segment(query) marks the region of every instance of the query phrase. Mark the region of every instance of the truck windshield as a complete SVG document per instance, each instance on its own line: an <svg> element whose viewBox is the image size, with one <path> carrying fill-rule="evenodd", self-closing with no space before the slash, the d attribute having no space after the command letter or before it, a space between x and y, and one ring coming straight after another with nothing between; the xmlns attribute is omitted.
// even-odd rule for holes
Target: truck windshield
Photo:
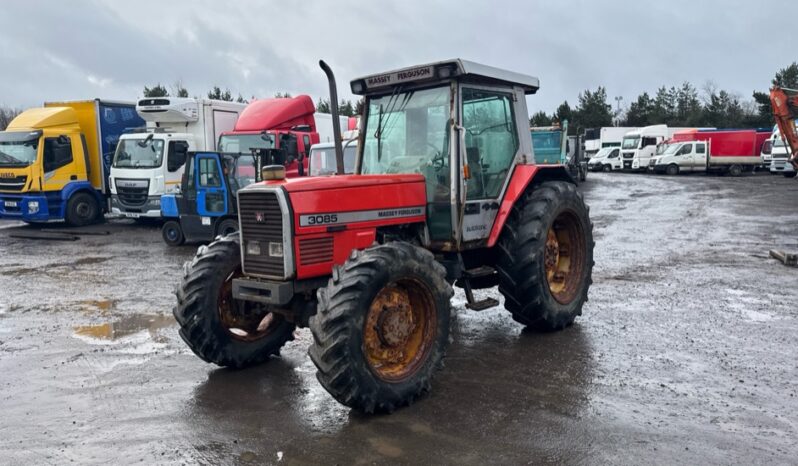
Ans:
<svg viewBox="0 0 798 466"><path fill-rule="evenodd" d="M450 88L446 86L422 90L399 92L384 96L370 99L368 103L368 113L365 129L365 141L361 171L364 174L413 173L431 174L431 166L440 172L444 164L448 165L448 143L449 137L448 124L450 116Z"/></svg>
<svg viewBox="0 0 798 466"><path fill-rule="evenodd" d="M2 132L0 135L0 166L9 167L25 167L35 162L37 154L40 132Z"/></svg>
<svg viewBox="0 0 798 466"><path fill-rule="evenodd" d="M666 147L666 148L662 153L662 155L672 155L676 153L682 145L683 144L671 144Z"/></svg>
<svg viewBox="0 0 798 466"><path fill-rule="evenodd" d="M150 138L148 139L121 139L118 145L113 163L113 167L118 168L156 168L161 166L163 156L164 140Z"/></svg>
<svg viewBox="0 0 798 466"><path fill-rule="evenodd" d="M638 145L640 140L640 136L627 136L623 138L622 147L622 149L634 149L638 148Z"/></svg>
<svg viewBox="0 0 798 466"><path fill-rule="evenodd" d="M334 147L326 147L322 148L315 148L311 149L309 164L309 176L331 175L337 173L337 166ZM344 173L349 174L354 173L354 169L356 152L356 144L349 144L344 147Z"/></svg>
<svg viewBox="0 0 798 466"><path fill-rule="evenodd" d="M275 136L270 133L257 133L253 134L235 134L221 135L218 148L219 152L230 154L251 154L253 149L271 149L275 147Z"/></svg>

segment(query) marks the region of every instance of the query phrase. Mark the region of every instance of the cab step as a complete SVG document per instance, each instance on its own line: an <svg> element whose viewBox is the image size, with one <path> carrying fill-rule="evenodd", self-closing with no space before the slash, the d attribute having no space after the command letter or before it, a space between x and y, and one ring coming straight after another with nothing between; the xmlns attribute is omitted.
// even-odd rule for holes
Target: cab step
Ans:
<svg viewBox="0 0 798 466"><path fill-rule="evenodd" d="M493 298L488 298L478 301L475 300L470 280L495 275L495 269L488 266L482 266L477 268L464 270L462 278L458 281L461 283L466 295L467 301L466 308L476 311L480 311L495 307L499 305L499 301Z"/></svg>

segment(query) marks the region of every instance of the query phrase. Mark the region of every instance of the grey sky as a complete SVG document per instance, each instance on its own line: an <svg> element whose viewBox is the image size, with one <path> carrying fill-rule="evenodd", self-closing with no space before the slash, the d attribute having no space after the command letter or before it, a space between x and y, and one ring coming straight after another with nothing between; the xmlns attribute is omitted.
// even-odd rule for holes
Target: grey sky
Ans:
<svg viewBox="0 0 798 466"><path fill-rule="evenodd" d="M700 87L708 80L749 100L753 89L765 90L775 72L798 59L795 27L798 5L794 0L658 1L588 1L442 2L411 0L396 2L339 0L259 1L64 1L5 0L0 18L0 55L4 61L0 81L0 103L20 107L37 106L43 101L99 97L132 100L140 95L143 85L159 82L168 86L179 78L192 94L203 96L214 83L247 97L271 97L275 92L308 93L315 99L327 95L325 77L317 65L319 57L329 62L336 73L341 94L349 98L348 80L361 75L445 58L460 57L538 76L542 85L538 95L529 99L530 113L540 109L550 112L565 98L573 105L580 90L605 85L610 98L623 95L625 106L642 91L689 81Z"/></svg>

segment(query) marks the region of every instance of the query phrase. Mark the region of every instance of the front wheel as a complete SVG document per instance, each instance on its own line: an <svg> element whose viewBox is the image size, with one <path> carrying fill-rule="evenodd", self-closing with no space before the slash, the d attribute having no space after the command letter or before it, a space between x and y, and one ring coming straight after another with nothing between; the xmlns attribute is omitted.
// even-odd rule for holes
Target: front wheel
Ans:
<svg viewBox="0 0 798 466"><path fill-rule="evenodd" d="M288 341L293 339L294 324L288 322L279 314L271 312L269 306L232 299L232 280L242 275L240 248L237 235L218 239L208 246L201 246L192 262L186 264L184 276L177 290L177 304L173 313L180 326L179 334L196 355L208 362L227 367L242 368L266 361L271 355L279 353L279 349Z"/></svg>
<svg viewBox="0 0 798 466"><path fill-rule="evenodd" d="M162 235L163 239L167 245L172 246L177 246L181 245L185 242L185 238L181 227L179 222L174 220L170 220L165 222L162 228Z"/></svg>
<svg viewBox="0 0 798 466"><path fill-rule="evenodd" d="M543 182L540 186L526 192L523 197L513 208L498 242L497 270L499 275L499 290L505 297L505 307L518 322L535 329L549 331L562 329L572 324L577 315L581 315L583 305L587 300L589 287L592 282L593 252L594 245L588 207L574 185L564 182Z"/></svg>
<svg viewBox="0 0 798 466"><path fill-rule="evenodd" d="M397 407L409 404L430 388L431 378L441 363L448 342L452 289L446 280L446 272L430 252L407 243L396 242L372 247L362 251L355 250L345 264L336 268L327 286L318 291L318 313L309 320L314 340L308 354L318 369L317 379L334 398L344 405L366 412L391 412Z"/></svg>
<svg viewBox="0 0 798 466"><path fill-rule="evenodd" d="M612 166L608 164L606 165L604 165L603 170L605 172L611 172L612 170Z"/></svg>
<svg viewBox="0 0 798 466"><path fill-rule="evenodd" d="M67 204L65 218L66 223L72 226L86 226L96 221L99 215L99 206L95 197L89 193L83 192L79 192L71 197Z"/></svg>
<svg viewBox="0 0 798 466"><path fill-rule="evenodd" d="M676 176L679 172L679 168L676 164L672 164L667 166L666 170L666 174L672 176Z"/></svg>
<svg viewBox="0 0 798 466"><path fill-rule="evenodd" d="M239 230L239 226L238 221L229 218L222 221L219 225L217 229L217 235L226 236L235 233Z"/></svg>

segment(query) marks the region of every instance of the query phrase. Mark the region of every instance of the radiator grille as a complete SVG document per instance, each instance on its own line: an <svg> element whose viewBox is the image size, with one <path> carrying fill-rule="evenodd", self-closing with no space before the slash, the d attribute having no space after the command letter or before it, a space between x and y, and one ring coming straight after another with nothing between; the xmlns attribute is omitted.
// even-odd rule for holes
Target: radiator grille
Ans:
<svg viewBox="0 0 798 466"><path fill-rule="evenodd" d="M309 265L333 261L333 236L308 239L300 239L299 244L299 261L301 265Z"/></svg>
<svg viewBox="0 0 798 466"><path fill-rule="evenodd" d="M244 266L244 270L249 274L280 278L285 278L284 257L269 256L269 243L276 243L283 244L283 236L282 213L276 193L265 191L238 192L239 204L239 211ZM260 254L250 254L249 242L257 242L260 250ZM283 251L284 256L292 251Z"/></svg>
<svg viewBox="0 0 798 466"><path fill-rule="evenodd" d="M23 175L23 176L0 178L0 190L11 191L22 191L27 181L27 176Z"/></svg>

